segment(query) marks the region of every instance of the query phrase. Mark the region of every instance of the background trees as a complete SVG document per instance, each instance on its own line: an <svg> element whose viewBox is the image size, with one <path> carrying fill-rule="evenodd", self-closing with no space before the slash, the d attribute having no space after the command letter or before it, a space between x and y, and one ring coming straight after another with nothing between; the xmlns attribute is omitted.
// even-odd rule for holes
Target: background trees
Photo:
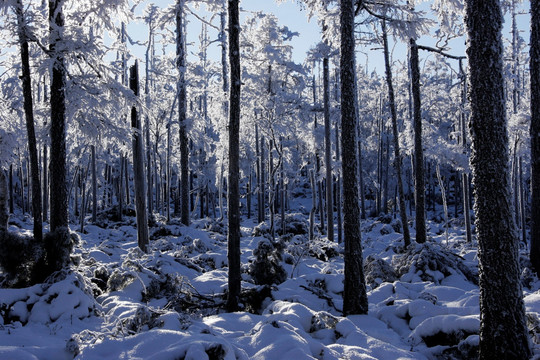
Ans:
<svg viewBox="0 0 540 360"><path fill-rule="evenodd" d="M451 222L451 218L469 220L469 180L462 174L468 172L468 145L465 64L445 60L439 53L446 51L445 41L461 34L459 14L437 7L436 11L452 15L452 22L441 18L437 33L431 35L437 43L431 55L417 54L412 75L405 54L409 38L416 38L434 23L434 14L428 22L405 1L355 2L304 1L310 13L319 15L328 31L303 63L293 56L290 40L297 35L271 14L249 13L236 25L238 1L179 1L164 9L155 6L128 8L126 1L107 1L108 7L91 1L27 4L20 0L6 13L13 20L2 30L1 116L0 141L2 167L9 171L12 211L31 212L35 219L35 239L40 239L39 175L51 175L51 194L43 203L51 202L51 231L78 223L83 233L85 221L102 224L105 217L120 221L137 207L137 215L149 211L151 219L174 221L177 214L184 226L200 217L213 226L227 228L222 222L225 212L229 218L229 310L239 308L241 273L239 248L241 216L251 217L257 195L257 222L267 222L271 240L286 240L287 226L295 216L287 212L294 197L313 207L311 214L311 240L326 237L333 241L334 220L338 233L342 222L338 212L343 204L346 266L345 314L367 312L360 243L360 213L391 223L399 205L405 241L410 218L418 215L416 241L428 240L421 232L423 219ZM501 217L513 216L521 225L523 239L528 238L528 181L532 181L535 199L535 154L531 176L527 171L529 159L523 133L528 117L521 104L528 97L521 42L513 31L506 82L510 89L502 100L509 104L513 196L501 189L500 196L513 202ZM141 56L134 48L145 48L145 99L137 101L127 85L127 63ZM381 70L355 64L354 49L373 54L367 47L384 45L386 83ZM129 24L138 21L152 30L139 43L130 33ZM143 124L135 119L137 144L130 149L131 120L127 117L134 104ZM142 250L148 246L148 219L138 219ZM22 43L22 58L10 51L9 33ZM197 22L198 38L186 33L186 23ZM478 201L484 179L472 183ZM54 268L61 268L68 260L69 251L62 251L62 259ZM146 205L137 198L147 184ZM24 108L28 133L20 126ZM477 204L477 224L484 224L480 208ZM69 238L55 246L69 250ZM31 126L36 126L36 144L32 144ZM144 142L147 157L136 154ZM51 148L50 171L46 159L49 144ZM414 135L413 119L423 134ZM413 151L415 140L422 140L419 151ZM227 26L225 8L233 12ZM532 86L537 75L531 62ZM488 138L475 140L481 144L493 142ZM531 127L533 152L536 129ZM414 170L425 169L415 180ZM420 204L422 196L426 200L425 212ZM488 86L503 88L502 81ZM218 44L223 52L211 53ZM412 44L413 49L422 50L422 45ZM501 269L485 276L497 276ZM505 286L515 285L516 277ZM340 170L344 187L340 189ZM227 192L228 204L222 204ZM147 178L140 181L142 170Z"/></svg>

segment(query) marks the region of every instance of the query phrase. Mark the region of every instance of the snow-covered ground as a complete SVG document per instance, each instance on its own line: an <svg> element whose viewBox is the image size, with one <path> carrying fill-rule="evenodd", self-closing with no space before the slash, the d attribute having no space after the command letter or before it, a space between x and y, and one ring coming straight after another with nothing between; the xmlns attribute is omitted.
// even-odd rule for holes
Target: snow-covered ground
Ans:
<svg viewBox="0 0 540 360"><path fill-rule="evenodd" d="M128 218L122 223L109 223L107 228L87 225L74 252L72 271L58 274L47 283L21 289L0 289L0 359L187 359L429 359L436 358L455 359L475 357L478 343L479 316L476 245L465 243L462 228L457 221L450 228L447 241L442 223L429 222L430 243L403 251L399 222L390 217L367 220L362 224L366 277L368 283L369 315L341 317L343 284L343 246L320 238L311 242L307 241L307 215L305 211L287 216L289 228L296 233L284 236L279 244L271 242L265 227L244 218L242 225L243 300L246 312L228 313L223 311L227 281L226 226L207 219L193 221L190 227L160 223L152 229L151 251L147 255L138 250L133 219ZM530 276L524 276L524 292L532 344L539 343L540 325L540 282ZM258 253L284 282L267 287L254 284L259 277L254 263ZM8 230L15 232L25 232L33 226L30 217L15 216ZM540 357L540 347L534 344L535 355Z"/></svg>

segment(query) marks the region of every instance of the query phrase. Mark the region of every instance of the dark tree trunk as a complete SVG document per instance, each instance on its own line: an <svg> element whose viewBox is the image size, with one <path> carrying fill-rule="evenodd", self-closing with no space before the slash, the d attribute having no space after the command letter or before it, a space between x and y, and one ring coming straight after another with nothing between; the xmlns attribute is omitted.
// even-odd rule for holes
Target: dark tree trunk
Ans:
<svg viewBox="0 0 540 360"><path fill-rule="evenodd" d="M327 232L327 236L330 241L334 241L333 205L332 186L332 170L331 147L330 106L329 83L329 61L328 57L323 57L323 89L324 114L325 138L325 158L326 180L326 198Z"/></svg>
<svg viewBox="0 0 540 360"><path fill-rule="evenodd" d="M468 36L468 48L470 89L471 113L470 123L472 140L471 164L475 199L476 225L479 249L478 253L480 276L480 336L479 359L527 359L531 354L529 347L521 285L518 257L518 240L510 206L510 187L508 173L508 139L506 129L506 122L502 58L503 52L501 33L503 19L499 1L467 0L466 5L466 21Z"/></svg>
<svg viewBox="0 0 540 360"><path fill-rule="evenodd" d="M355 314L366 314L368 310L368 302L363 267L363 261L360 226L360 215L357 178L358 172L358 156L356 136L357 124L357 110L355 104L356 88L354 70L355 72L354 9L352 0L341 0L341 10L340 14L341 26L341 59L340 66L341 84L342 148L343 152L342 157L344 224L344 234L345 250L343 312L345 316Z"/></svg>
<svg viewBox="0 0 540 360"><path fill-rule="evenodd" d="M410 39L410 56L411 82L413 105L414 145L414 164L415 186L416 243L424 243L426 239L425 210L425 201L424 160L422 144L422 121L421 112L420 89L420 75L418 51L418 47L414 39Z"/></svg>
<svg viewBox="0 0 540 360"><path fill-rule="evenodd" d="M336 198L337 220L337 235L338 243L342 243L343 239L342 235L343 233L342 224L343 226L342 215L342 200L341 195L342 191L341 186L341 173L338 171L336 182ZM336 162L340 163L341 159L339 141L339 128L337 120L336 123L335 129L336 133Z"/></svg>
<svg viewBox="0 0 540 360"><path fill-rule="evenodd" d="M385 20L382 21L383 42L385 63L386 77L389 95L389 104L391 112L392 127L394 142L394 164L397 178L397 182L399 201L400 216L403 228L404 244L406 246L410 245L410 237L407 218L403 186L401 166L401 160L398 129L397 122L397 115L394 90L392 79L392 74L390 65L387 35L386 24Z"/></svg>
<svg viewBox="0 0 540 360"><path fill-rule="evenodd" d="M92 178L92 223L96 224L97 220L97 177L96 160L95 145L91 145L91 156Z"/></svg>
<svg viewBox="0 0 540 360"><path fill-rule="evenodd" d="M13 166L14 165L10 164L9 175L9 213L14 213L14 200L13 181Z"/></svg>
<svg viewBox="0 0 540 360"><path fill-rule="evenodd" d="M530 232L531 240L530 259L534 269L540 275L540 0L531 0L531 25L530 48L530 88L531 98L530 103L531 119L530 130L531 152L531 228Z"/></svg>
<svg viewBox="0 0 540 360"><path fill-rule="evenodd" d="M261 154L259 146L259 138L258 127L259 126L255 125L255 130L256 160L256 167L258 186L257 199L258 219L258 223L264 222L264 195L263 184L264 186L263 177L263 167Z"/></svg>
<svg viewBox="0 0 540 360"><path fill-rule="evenodd" d="M229 267L228 286L227 310L231 312L237 310L241 288L240 255L240 220L239 197L239 136L240 114L240 93L241 89L240 58L239 35L240 30L239 17L239 0L228 0L229 28L229 54L231 81L229 104L230 108L229 115L229 169L228 192L228 263Z"/></svg>
<svg viewBox="0 0 540 360"><path fill-rule="evenodd" d="M15 10L17 18L19 40L20 48L22 71L22 76L23 98L26 124L28 140L28 148L30 159L30 166L32 194L32 211L34 223L33 227L35 241L42 242L42 208L41 189L39 169L39 164L35 132L33 105L32 88L29 57L29 46L26 34L26 25L24 17L22 1L17 0L15 4Z"/></svg>
<svg viewBox="0 0 540 360"><path fill-rule="evenodd" d="M50 230L53 232L60 228L68 229L68 199L66 177L66 150L65 127L65 89L66 79L63 54L55 48L61 40L60 33L64 25L64 20L61 5L64 2L60 0L49 0L49 14L51 38L50 45L50 49L53 59L50 97L51 115L51 126L50 130L51 140L50 177L50 196L51 200L50 213Z"/></svg>
<svg viewBox="0 0 540 360"><path fill-rule="evenodd" d="M148 216L146 207L145 174L143 154L143 137L141 124L136 107L134 105L131 110L131 125L133 129L133 136L132 140L133 152L133 161L134 183L135 189L134 194L136 211L137 227L137 236L139 248L147 253L149 243ZM138 64L136 60L134 65L130 67L130 75L129 80L130 88L138 98L139 94Z"/></svg>
<svg viewBox="0 0 540 360"><path fill-rule="evenodd" d="M181 185L180 189L181 215L181 222L185 225L189 225L190 210L189 205L189 154L188 145L186 113L187 109L185 76L186 66L184 23L184 6L185 0L177 0L176 19L176 33L177 37L176 42L177 66L179 74L178 87L179 105L179 125L180 147L180 169Z"/></svg>

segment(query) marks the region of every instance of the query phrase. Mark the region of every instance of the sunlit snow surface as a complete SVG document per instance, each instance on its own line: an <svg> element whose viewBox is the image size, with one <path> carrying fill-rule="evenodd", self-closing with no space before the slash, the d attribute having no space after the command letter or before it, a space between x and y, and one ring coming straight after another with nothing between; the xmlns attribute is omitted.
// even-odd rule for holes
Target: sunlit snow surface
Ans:
<svg viewBox="0 0 540 360"><path fill-rule="evenodd" d="M247 312L227 313L209 305L208 298L218 302L227 285L226 231L213 232L206 229L209 220L195 220L191 226L161 225L168 233L153 240L149 255L136 250L136 232L133 226L111 224L111 230L88 225L75 252L77 265L73 265L73 272L59 276L59 280L22 289L0 289L0 309L6 318L18 320L7 323L0 317L0 359L223 359L432 359L452 347L465 351L478 345L479 320L478 287L458 272L449 274L433 269L427 282L420 272L409 271L390 283L375 279L376 285L369 286L369 315L341 317L343 284L343 246L324 242L308 248L302 235L287 239L283 265L288 275L287 280L273 288L272 297L265 300L259 315ZM373 255L391 264L403 238L388 225L372 219L363 223L364 256ZM451 226L447 245L442 223L429 222L431 239L460 256L466 266L474 269L477 263L475 247L464 244L464 234L460 228ZM155 288L155 280L158 276L193 294L192 302L206 309L175 312L171 299ZM262 235L252 235L253 221L245 220L242 225L243 288L256 288L246 268ZM537 319L540 312L540 282L534 281L530 289L525 287L525 305L530 318ZM90 281L98 269L109 274L109 289L100 295L97 286ZM31 229L31 219L19 216L9 231L19 232ZM307 222L308 216L300 213L290 217L291 221ZM324 262L324 251L329 255L328 246L336 251ZM532 344L539 339L531 333ZM540 348L535 344L535 354L540 354Z"/></svg>

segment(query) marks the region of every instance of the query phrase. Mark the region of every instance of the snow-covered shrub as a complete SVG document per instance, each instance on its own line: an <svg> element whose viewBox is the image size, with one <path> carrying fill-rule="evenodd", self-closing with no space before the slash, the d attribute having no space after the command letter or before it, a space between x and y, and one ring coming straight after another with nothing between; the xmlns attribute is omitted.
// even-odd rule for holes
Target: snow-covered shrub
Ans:
<svg viewBox="0 0 540 360"><path fill-rule="evenodd" d="M540 320L537 313L526 313L526 318L527 326L529 333L530 336L532 340L535 344L540 344Z"/></svg>
<svg viewBox="0 0 540 360"><path fill-rule="evenodd" d="M384 224L381 228L380 230L380 234L382 235L386 235L390 234L395 231L394 230L392 226L388 224Z"/></svg>
<svg viewBox="0 0 540 360"><path fill-rule="evenodd" d="M172 235L172 234L171 230L167 227L160 225L162 226L157 227L154 229L152 231L150 235L150 240L156 240L161 238L164 237Z"/></svg>
<svg viewBox="0 0 540 360"><path fill-rule="evenodd" d="M413 345L417 345L423 342L427 347L444 346L448 346L447 353L454 353L456 355L461 353L460 344L463 352L471 353L474 352L476 347L470 345L475 345L479 333L480 321L477 315L462 316L450 314L448 315L439 315L427 318L412 331L410 336L410 340Z"/></svg>
<svg viewBox="0 0 540 360"><path fill-rule="evenodd" d="M394 232L398 233L402 233L403 229L402 223L400 219L394 219L390 224L394 231Z"/></svg>
<svg viewBox="0 0 540 360"><path fill-rule="evenodd" d="M245 311L255 314L260 314L265 307L266 303L268 299L272 299L272 289L270 285L264 285L254 288L250 288L242 290L241 295L242 302L244 306Z"/></svg>
<svg viewBox="0 0 540 360"><path fill-rule="evenodd" d="M311 319L311 325L308 333L313 333L321 330L328 329L335 329L336 325L339 321L339 319L327 312L321 311L314 314Z"/></svg>
<svg viewBox="0 0 540 360"><path fill-rule="evenodd" d="M117 332L126 335L132 335L155 328L161 327L163 326L163 322L159 320L159 317L164 314L164 311L158 311L151 309L146 306L139 306L136 310L134 315L127 318L122 319L117 325Z"/></svg>
<svg viewBox="0 0 540 360"><path fill-rule="evenodd" d="M285 218L286 219L285 230L285 234L300 235L304 235L308 234L308 224L305 220L305 217L301 214L295 213L293 214L287 214ZM280 235L286 235L281 233L281 225L277 230Z"/></svg>
<svg viewBox="0 0 540 360"><path fill-rule="evenodd" d="M339 256L338 246L337 242L330 241L326 238L317 238L309 242L309 255L323 261L327 261L332 258Z"/></svg>
<svg viewBox="0 0 540 360"><path fill-rule="evenodd" d="M407 248L403 254L394 256L392 263L398 276L404 281L431 281L438 284L446 277L453 275L460 275L476 285L478 282L477 274L464 264L463 258L437 244L427 242L423 244L413 244Z"/></svg>
<svg viewBox="0 0 540 360"><path fill-rule="evenodd" d="M270 238L270 226L265 222L261 222L261 223L257 225L254 227L251 235L254 237L258 237L263 236Z"/></svg>
<svg viewBox="0 0 540 360"><path fill-rule="evenodd" d="M30 322L44 324L50 324L62 319L71 321L88 317L95 314L97 306L93 297L92 284L79 274L65 271L54 273L50 282L21 289L0 289L0 311L4 324L19 322L24 325Z"/></svg>
<svg viewBox="0 0 540 360"><path fill-rule="evenodd" d="M370 254L364 261L364 270L366 282L373 289L377 287L384 282L393 282L397 280L397 276L392 266L382 259L376 257Z"/></svg>
<svg viewBox="0 0 540 360"><path fill-rule="evenodd" d="M209 221L206 225L206 230L210 232L218 233L224 235L226 235L227 231L227 229L223 222L220 222L216 220L211 220L213 221Z"/></svg>
<svg viewBox="0 0 540 360"><path fill-rule="evenodd" d="M94 271L94 275L91 279L92 282L98 286L101 291L105 291L107 289L107 285L108 281L110 275L108 269L104 266L98 266Z"/></svg>
<svg viewBox="0 0 540 360"><path fill-rule="evenodd" d="M253 250L253 254L256 258L250 265L248 271L257 285L264 285L279 284L286 280L287 274L281 263L284 246L280 241L273 242L263 237L259 242L256 249Z"/></svg>
<svg viewBox="0 0 540 360"><path fill-rule="evenodd" d="M135 276L130 272L123 271L119 269L115 269L108 279L107 282L107 291L110 292L115 291L119 291L125 288L135 280Z"/></svg>

